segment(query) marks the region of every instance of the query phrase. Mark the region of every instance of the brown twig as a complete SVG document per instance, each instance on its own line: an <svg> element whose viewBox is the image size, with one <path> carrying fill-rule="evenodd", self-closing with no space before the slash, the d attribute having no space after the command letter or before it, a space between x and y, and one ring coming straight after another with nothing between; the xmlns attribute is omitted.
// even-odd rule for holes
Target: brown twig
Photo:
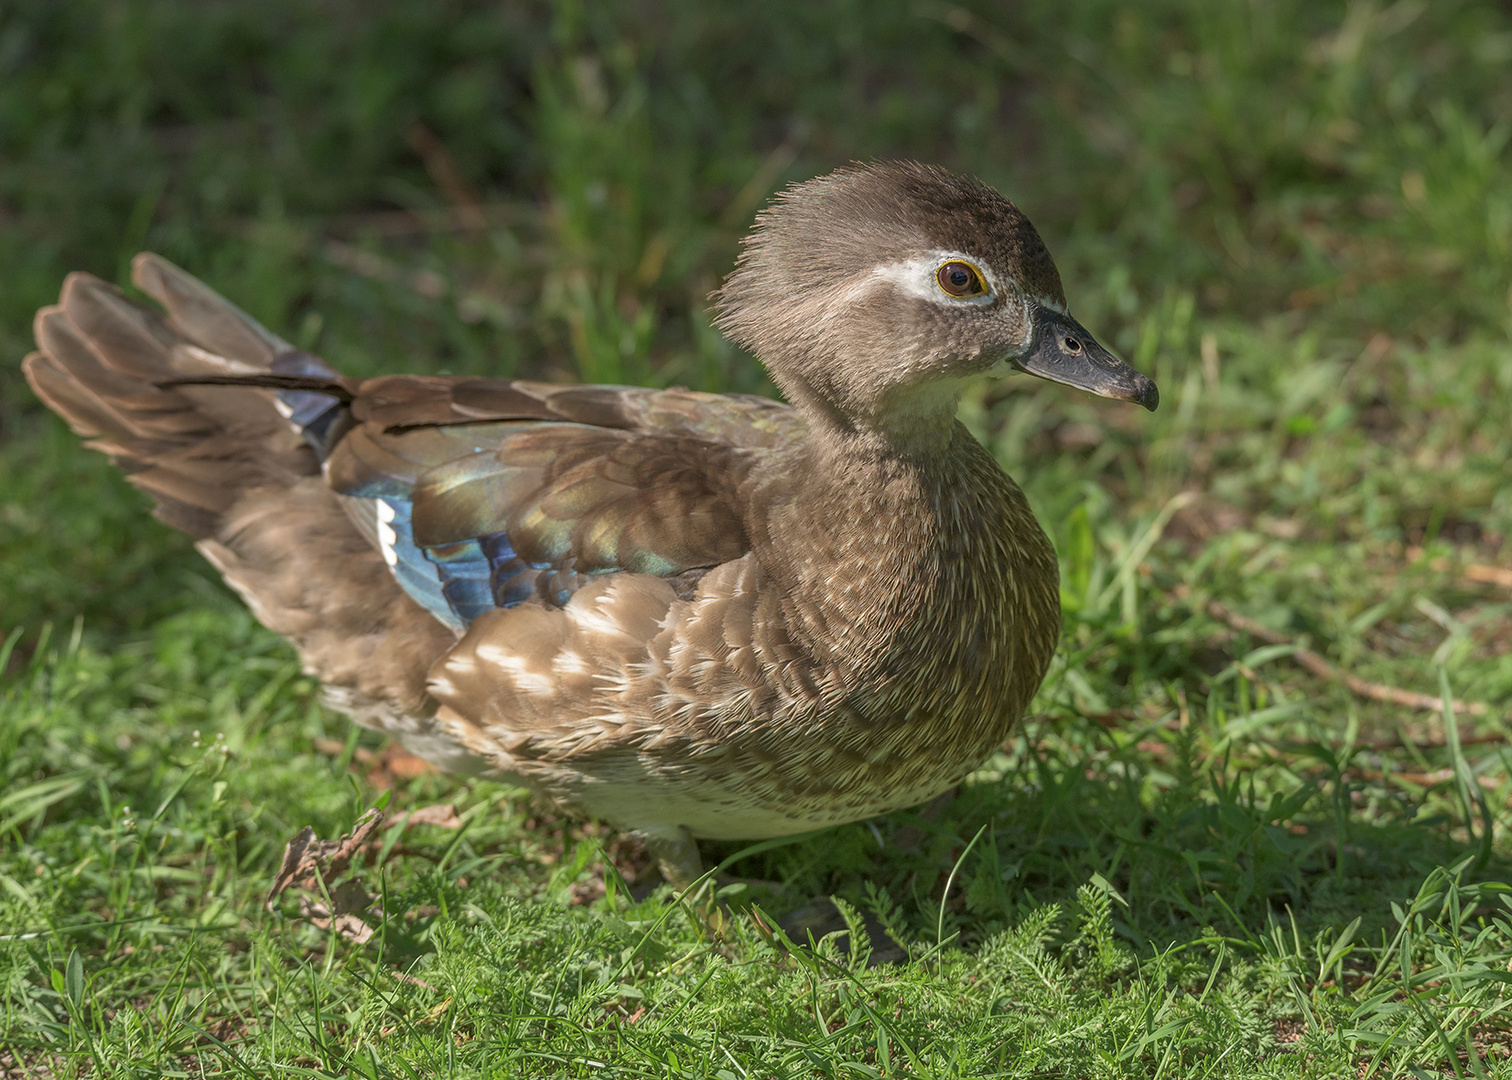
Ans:
<svg viewBox="0 0 1512 1080"><path fill-rule="evenodd" d="M1462 576L1466 579L1477 583L1498 585L1504 588L1512 589L1512 569L1472 563L1465 565L1462 569Z"/></svg>
<svg viewBox="0 0 1512 1080"><path fill-rule="evenodd" d="M1447 740L1436 739L1428 740L1406 740L1399 735L1394 737L1373 739L1362 738L1357 740L1355 744L1360 749L1379 751L1384 751L1411 747L1420 751L1442 750L1449 748ZM1502 733L1479 735L1462 735L1458 743L1463 747L1506 743L1506 738Z"/></svg>
<svg viewBox="0 0 1512 1080"><path fill-rule="evenodd" d="M1321 678L1341 682L1354 694L1363 698L1422 710L1443 712L1444 703L1441 697L1401 689L1363 679L1336 666L1319 654L1299 646L1289 657L1299 665ZM1273 645L1293 645L1287 638L1257 621L1234 611L1217 601L1209 599L1204 607L1208 614L1232 628ZM1453 707L1456 712L1474 716L1486 715L1491 711L1485 703L1453 699ZM1187 599L1190 590L1181 589L1180 598Z"/></svg>
<svg viewBox="0 0 1512 1080"><path fill-rule="evenodd" d="M1479 584L1486 584L1512 589L1512 569L1480 563L1465 563L1458 567L1459 577L1464 581ZM1442 556L1429 559L1427 566L1432 570L1442 572L1449 568L1449 560ZM1409 561L1416 562L1424 556L1424 550L1420 547L1408 547L1405 553Z"/></svg>
<svg viewBox="0 0 1512 1080"><path fill-rule="evenodd" d="M400 239L444 233L470 234L499 226L518 225L530 219L530 214L539 212L519 202L492 201L481 203L469 210L453 206L381 210L335 215L323 219L324 231L347 239L369 235L382 239Z"/></svg>
<svg viewBox="0 0 1512 1080"><path fill-rule="evenodd" d="M406 139L412 149L421 159L430 177L471 229L487 228L487 221L482 209L482 201L462 173L444 142L424 124L416 122L406 132Z"/></svg>
<svg viewBox="0 0 1512 1080"><path fill-rule="evenodd" d="M1354 750L1381 753L1386 753L1409 748L1420 753L1427 753L1449 749L1449 743L1443 739L1407 740L1398 735L1386 738L1357 738L1351 745ZM1499 732L1494 734L1474 735L1462 735L1459 741L1461 748L1487 745L1506 745L1506 736ZM1279 748L1289 752L1299 752L1311 745L1322 744L1338 750L1346 746L1346 740L1339 738L1315 740L1311 743L1288 742L1279 744Z"/></svg>

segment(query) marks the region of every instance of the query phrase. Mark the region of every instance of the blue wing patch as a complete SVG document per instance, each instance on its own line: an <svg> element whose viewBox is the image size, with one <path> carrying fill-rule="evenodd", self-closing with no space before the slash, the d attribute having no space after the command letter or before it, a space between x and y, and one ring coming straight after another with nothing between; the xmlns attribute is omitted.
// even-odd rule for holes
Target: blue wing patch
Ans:
<svg viewBox="0 0 1512 1080"><path fill-rule="evenodd" d="M368 488L343 492L352 497L372 499L377 515L377 534L383 556L401 587L431 614L454 629L462 630L487 610L512 607L534 597L557 606L565 605L587 575L549 563L529 562L519 556L505 533L499 532L460 542L422 547L414 542L411 501L389 490ZM344 404L334 395L308 390L279 390L276 395L280 411L324 460L345 417ZM336 379L336 372L319 358L296 349L279 355L270 366L276 374Z"/></svg>
<svg viewBox="0 0 1512 1080"><path fill-rule="evenodd" d="M485 611L511 607L535 596L558 606L564 606L584 576L543 563L527 562L515 552L505 532L494 533L474 540L424 547L414 544L410 502L386 495L373 500L377 508L379 542L386 562L405 591L437 618L460 631Z"/></svg>
<svg viewBox="0 0 1512 1080"><path fill-rule="evenodd" d="M375 500L378 520L378 537L383 556L401 587L414 599L439 619L456 629L462 629L464 621L451 605L444 592L445 581L438 568L412 540L411 507L409 501L393 498L379 498Z"/></svg>

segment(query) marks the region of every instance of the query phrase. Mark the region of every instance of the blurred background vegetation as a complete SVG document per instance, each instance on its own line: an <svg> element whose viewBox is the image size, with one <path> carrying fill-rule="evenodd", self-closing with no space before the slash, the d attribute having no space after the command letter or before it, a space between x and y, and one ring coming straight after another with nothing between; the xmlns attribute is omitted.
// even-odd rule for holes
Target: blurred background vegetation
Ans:
<svg viewBox="0 0 1512 1080"><path fill-rule="evenodd" d="M29 319L74 268L124 282L130 255L150 247L187 266L270 325L353 373L418 369L759 390L763 375L710 331L705 307L754 212L774 188L854 159L908 155L977 174L1018 200L1050 241L1079 317L1122 351L1153 362L1169 397L1189 377L1231 389L1200 363L1200 333L1246 327L1242 381L1262 381L1284 401L1236 400L1248 428L1282 440L1369 432L1393 506L1318 506L1320 491L1259 493L1251 501L1293 500L1345 535L1364 525L1419 542L1430 522L1505 555L1506 495L1488 523L1501 462L1475 476L1411 459L1442 439L1409 417L1447 394L1475 409L1487 370L1444 348L1505 340L1512 313L1512 171L1508 167L1512 50L1505 10L1492 3L1114 2L955 5L929 2L617 3L213 3L11 0L0 18L0 353L17 359L29 349ZM0 475L14 498L1 523L7 624L88 613L88 629L150 622L169 589L134 551L136 507L99 461L72 453L8 364L0 365ZM1020 444L1092 407L1035 394L1042 416L1020 418ZM1190 480L1185 452L1158 454L1144 427L1119 455L1153 454L1167 471L1156 497ZM109 489L94 525L57 508L81 487ZM1320 482L1342 494L1361 478L1335 457ZM1440 358L1422 385L1401 357L1423 349ZM60 515L90 541L60 559ZM1490 456L1505 458L1506 438L1491 430ZM1000 431L1012 412L1000 403L989 424Z"/></svg>
<svg viewBox="0 0 1512 1080"><path fill-rule="evenodd" d="M1407 1060L1446 1030L1482 1033L1489 1003L1436 1012L1411 960L1455 941L1460 965L1506 974L1512 926L1478 939L1392 908L1461 856L1506 881L1509 770L1504 748L1512 675L1512 14L1492 0L1150 0L641 2L10 0L0 6L0 607L0 634L17 633L0 733L0 788L34 794L0 806L0 849L12 845L14 924L47 926L138 910L176 926L228 908L254 919L281 840L307 821L329 836L351 823L354 795L333 781L380 750L319 709L288 648L254 626L185 539L148 519L144 500L35 401L18 373L32 315L76 268L125 284L130 255L151 248L178 262L279 332L352 374L425 370L771 392L758 366L712 332L705 307L756 211L774 190L852 160L908 156L976 174L1018 202L1051 246L1078 318L1162 386L1155 416L1022 379L973 391L961 415L1025 487L1061 551L1067 644L1026 730L940 818L889 818L884 851L861 824L743 863L742 873L785 880L799 897L835 892L934 933L952 927L983 959L906 978L928 1023L965 1024L946 1001L1001 1019L1027 1000L1065 1024L1059 1069L1102 1044L1074 1034L1089 1016L1016 961L1055 936L1021 923L1048 900L1077 905L1089 922L1053 963L1098 994L1099 1030L1143 1030L1134 1060L1211 1061L1229 1045L1272 1049L1293 1023L1318 1061ZM577 879L605 873L584 833L534 819L494 789L428 778L397 796L491 807L460 849L501 882L468 902L497 913L524 895L561 905ZM120 886L96 875L122 843L112 799L158 806L152 863L222 869L212 889ZM1293 663L1303 645L1371 683L1481 703L1455 726L1432 710L1378 701ZM1155 1024L1162 988L1223 973L1226 1018L1207 1034ZM71 946L60 938L41 960L16 952L5 1030L36 1032L26 1001L64 1017L44 974ZM1357 917L1402 948L1400 985L1350 978L1339 931ZM262 921L227 934L296 972L324 947ZM617 931L613 891L589 923L508 909L554 941ZM199 765L199 729L224 731L244 767L215 789ZM1162 966L1160 949L1219 927L1210 975ZM476 945L441 921L427 949L463 972ZM117 986L153 984L164 960L110 960ZM966 838L991 820L947 910L938 905ZM318 1005L367 992L340 980L280 992ZM444 905L460 886L439 870L402 880ZM729 985L752 1030L788 1021ZM106 958L143 928L72 939ZM661 994L655 965L612 976ZM1007 1060L994 1027L977 1064ZM203 989L198 1022L210 1025L218 991ZM1275 927L1289 908L1296 956Z"/></svg>
<svg viewBox="0 0 1512 1080"><path fill-rule="evenodd" d="M1471 341L1504 342L1512 315L1512 44L1505 11L1492 3L1116 3L771 2L758 9L706 3L214 3L11 0L0 16L0 353L17 359L29 348L29 319L74 268L122 281L135 250L156 249L205 278L265 322L355 374L409 368L758 390L762 374L709 330L705 298L731 264L738 238L771 190L850 160L906 155L974 173L1016 198L1051 242L1079 317L1123 351L1152 361L1169 396L1188 377L1216 379L1200 362L1199 336L1241 322L1266 360L1245 364L1242 379L1269 382L1288 402L1281 415L1246 418L1289 439L1363 428L1397 460L1380 464L1396 506L1319 508L1315 491L1297 496L1343 534L1365 523L1416 541L1431 521L1505 554L1505 495L1494 530L1483 517L1502 473L1407 475L1426 437L1401 405L1431 407L1443 393L1473 403L1487 371L1442 351ZM0 425L8 490L23 492L4 519L6 606L9 624L73 615L140 626L162 608L150 589L121 604L113 598L154 574L129 550L136 528L120 517L92 526L88 574L45 552L59 543L52 497L112 483L100 463L64 450L11 363L0 366ZM1427 385L1413 385L1402 355L1426 348L1441 358ZM1039 432L1085 407L1040 395ZM1360 478L1334 459L1341 492ZM1165 476L1161 496L1190 478Z"/></svg>

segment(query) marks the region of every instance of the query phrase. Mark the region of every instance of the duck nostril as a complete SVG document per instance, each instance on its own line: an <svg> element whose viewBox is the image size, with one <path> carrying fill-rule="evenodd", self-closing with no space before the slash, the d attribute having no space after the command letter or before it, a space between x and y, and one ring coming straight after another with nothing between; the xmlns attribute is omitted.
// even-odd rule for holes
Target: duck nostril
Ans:
<svg viewBox="0 0 1512 1080"><path fill-rule="evenodd" d="M1080 353L1083 347L1081 342L1076 337L1068 336L1064 338L1064 346L1068 352L1075 354Z"/></svg>

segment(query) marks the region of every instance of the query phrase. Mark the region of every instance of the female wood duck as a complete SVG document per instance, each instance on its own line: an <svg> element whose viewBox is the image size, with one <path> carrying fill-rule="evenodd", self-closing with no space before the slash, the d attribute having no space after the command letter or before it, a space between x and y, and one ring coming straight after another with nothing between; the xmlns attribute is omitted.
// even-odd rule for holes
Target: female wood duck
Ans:
<svg viewBox="0 0 1512 1080"><path fill-rule="evenodd" d="M1059 276L1035 228L1014 205L981 183L916 163L882 163L846 168L787 190L761 215L716 303L719 327L762 360L791 405L743 395L397 374L355 382L272 334L195 279L153 254L135 259L133 281L167 310L159 316L88 274L70 275L58 305L39 312L26 373L36 393L155 499L157 517L186 532L267 627L291 639L336 706L447 770L498 775L648 840L668 880L685 885L700 873L696 838L759 839L848 822L927 800L963 779L1001 743L1038 689L1060 630L1056 555L1018 488L955 418L961 387L975 376L1019 371L1156 408L1156 385L1106 352L1068 313Z"/></svg>

